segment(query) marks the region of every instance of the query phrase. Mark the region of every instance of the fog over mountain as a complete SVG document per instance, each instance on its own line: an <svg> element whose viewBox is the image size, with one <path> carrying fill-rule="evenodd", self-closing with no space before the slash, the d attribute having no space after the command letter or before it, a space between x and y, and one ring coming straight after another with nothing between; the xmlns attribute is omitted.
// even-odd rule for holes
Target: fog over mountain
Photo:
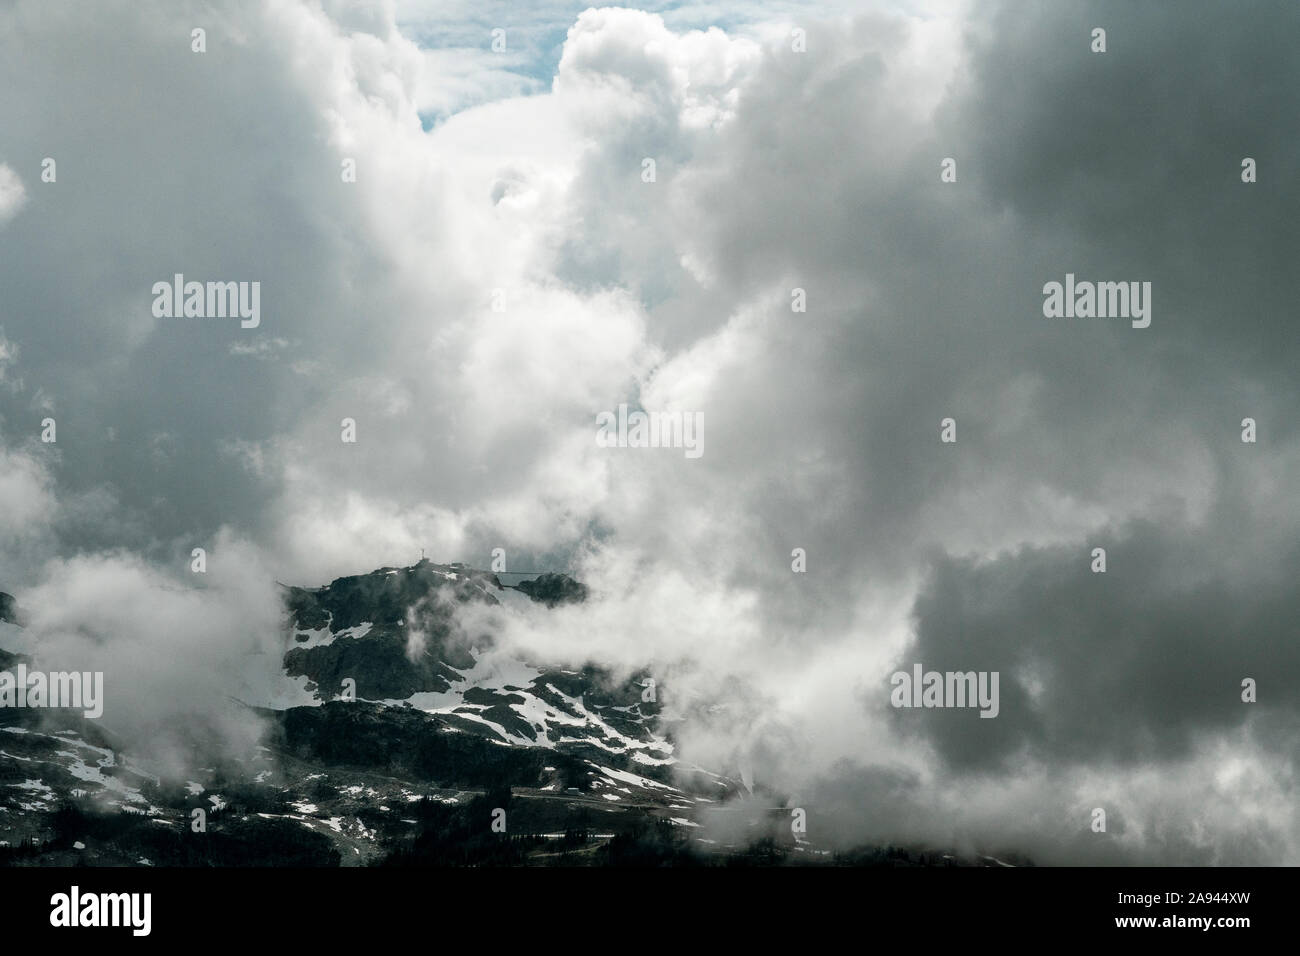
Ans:
<svg viewBox="0 0 1300 956"><path fill-rule="evenodd" d="M509 769L547 787L582 772L627 784L657 812L709 771L722 802L755 792L808 813L808 836L820 849L908 844L1045 864L1300 864L1300 402L1294 175L1300 7L1285 3L653 2L646 10L573 3L18 1L0 8L0 648L56 670L104 671L104 734L160 779L243 759L269 739L296 760L323 760L316 720L501 725L523 754L536 726L573 729L573 767ZM998 715L891 704L891 676L923 670L998 672ZM398 571L415 583L390 620L308 624L305 593ZM256 327L214 316L158 315L155 284L260 282ZM1045 309L1046 284L1149 283L1149 323ZM699 453L597 441L598 420L621 406L698 422ZM337 681L363 646L383 693L360 688L362 718L288 695L288 680ZM639 745L672 728L674 770L601 764L587 749L607 724ZM446 755L394 756L435 778ZM632 689L653 676L654 714Z"/></svg>

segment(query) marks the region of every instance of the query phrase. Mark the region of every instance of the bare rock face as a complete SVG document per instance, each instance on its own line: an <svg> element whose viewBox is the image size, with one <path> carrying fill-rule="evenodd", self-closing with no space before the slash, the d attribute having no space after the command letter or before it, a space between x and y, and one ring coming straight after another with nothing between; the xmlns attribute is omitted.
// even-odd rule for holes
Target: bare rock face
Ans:
<svg viewBox="0 0 1300 956"><path fill-rule="evenodd" d="M586 600L589 588L565 574L545 573L534 579L521 582L514 587L534 600L550 607L568 603L579 603Z"/></svg>
<svg viewBox="0 0 1300 956"><path fill-rule="evenodd" d="M6 622L20 626L25 626L25 615L18 606L14 597L8 593L0 591L0 621Z"/></svg>

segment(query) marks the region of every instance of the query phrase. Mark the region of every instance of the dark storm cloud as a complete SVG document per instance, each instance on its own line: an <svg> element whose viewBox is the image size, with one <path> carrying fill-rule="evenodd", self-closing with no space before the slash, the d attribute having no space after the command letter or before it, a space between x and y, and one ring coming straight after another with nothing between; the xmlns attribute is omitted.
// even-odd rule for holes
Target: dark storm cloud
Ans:
<svg viewBox="0 0 1300 956"><path fill-rule="evenodd" d="M1287 482L1293 457L1261 455L1239 439L1241 417L1269 422L1269 445L1289 443L1295 433L1293 274L1296 232L1285 211L1286 177L1297 156L1294 52L1279 37L1295 34L1297 9L1283 5L1155 7L1102 3L1086 7L1006 5L981 22L971 68L972 83L940 115L964 133L970 176L990 204L1011 210L1019 227L1053 253L1032 258L1044 281L1073 270L1081 277L1152 279L1156 318L1144 333L1122 332L1126 353L1098 349L1084 318L1052 330L1074 355L1069 368L1049 351L1038 363L1050 373L1033 409L1042 430L1079 437L1103 421L1131 423L1129 439L1051 447L1084 495L1096 462L1149 448L1153 460L1178 443L1200 441L1210 458L1216 502L1208 521L1188 523L1178 510L1067 546L1025 550L984 563L942 558L917 606L917 640L908 657L941 669L1002 669L1003 714L981 726L950 712L932 717L930 732L944 758L964 768L1000 766L1024 749L1046 761L1153 760L1184 756L1196 735L1250 723L1259 744L1293 761L1300 657L1294 637L1296 549L1268 528L1295 528L1297 513L1290 495L1255 498L1262 486ZM1240 678L1264 674L1280 693L1256 714L1240 700ZM1243 155L1274 171L1267 183L1240 183ZM1088 548L1112 541L1108 574L1090 574ZM1026 666L1046 685L1035 703L1011 674ZM1107 28L1108 53L1091 54L1086 40L1093 25ZM1014 457L1039 466L1032 433ZM1018 279L1019 289L1035 290L1035 272ZM1021 358L1010 342L999 362ZM1170 488L1186 476L1170 470Z"/></svg>
<svg viewBox="0 0 1300 956"><path fill-rule="evenodd" d="M992 204L1015 214L1018 223L1074 270L1102 276L1140 275L1155 282L1161 316L1151 331L1163 341L1161 364L1172 373L1162 384L1183 391L1173 399L1183 405L1211 385L1257 401L1278 402L1275 435L1294 436L1295 370L1300 331L1291 317L1300 285L1291 266L1300 245L1294 218L1292 175L1300 156L1297 128L1296 54L1289 40L1300 28L1300 9L1290 3L1182 4L1177 10L1143 3L989 5L982 29L972 32L971 85L954 98L942 118L962 135L972 178ZM1108 51L1094 55L1083 40L1096 25L1107 29ZM1239 179L1245 156L1258 162L1258 182L1246 186Z"/></svg>
<svg viewBox="0 0 1300 956"><path fill-rule="evenodd" d="M108 537L83 524L65 529L69 547L148 546L182 533L210 533L223 522L253 523L264 494L237 461L218 453L223 440L263 440L320 393L325 383L229 351L250 336L236 321L154 319L151 286L180 272L195 280L262 280L263 333L292 341L301 358L338 360L333 348L363 350L372 337L341 319L353 308L345 277L318 264L337 258L341 237L320 227L320 216L300 182L338 175L328 158L296 151L296 145L319 134L321 121L291 101L257 96L279 67L268 40L230 43L231 21L199 7L111 4L92 7L20 5L5 12L3 84L22 95L8 96L1 107L5 161L23 173L32 202L6 229L1 324L21 348L24 381L49 396L65 454L52 466L61 484L72 493L105 486L136 523L126 539ZM30 406L31 391L2 398L5 430L16 438L34 431L42 415ZM205 54L191 53L189 33L194 24L206 24L212 44ZM327 315L342 337L322 347L312 328ZM40 183L41 160L48 155L57 161L57 183Z"/></svg>
<svg viewBox="0 0 1300 956"><path fill-rule="evenodd" d="M1164 527L1141 521L1094 540L1107 546L1107 572L1093 574L1087 547L1028 548L984 564L952 558L941 559L917 605L917 639L905 658L938 670L988 669L1001 672L1001 711L995 720L972 720L972 712L896 710L897 723L923 729L946 762L961 770L998 773L1027 757L1064 764L1113 761L1126 764L1187 758L1199 737L1246 728L1276 760L1292 761L1300 723L1300 652L1295 625L1300 606L1294 583L1300 570L1300 547L1292 544L1280 552L1251 547L1250 531L1236 522L1220 520L1205 528ZM1256 680L1260 698L1254 705L1242 701L1242 679Z"/></svg>

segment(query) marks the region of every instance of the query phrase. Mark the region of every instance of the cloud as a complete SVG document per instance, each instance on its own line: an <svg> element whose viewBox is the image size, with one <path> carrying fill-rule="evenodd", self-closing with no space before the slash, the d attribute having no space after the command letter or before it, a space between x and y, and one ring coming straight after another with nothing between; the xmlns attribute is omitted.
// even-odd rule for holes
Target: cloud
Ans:
<svg viewBox="0 0 1300 956"><path fill-rule="evenodd" d="M13 218L26 202L27 198L25 187L17 173L8 164L0 163L0 226Z"/></svg>
<svg viewBox="0 0 1300 956"><path fill-rule="evenodd" d="M37 667L49 671L103 672L103 726L137 762L164 776L176 777L208 760L249 753L264 729L259 719L235 701L263 699L274 687L275 666L283 649L280 629L283 615L278 589L255 548L224 532L213 544L206 575L190 574L187 562L177 561L174 567L186 570L170 573L126 552L101 552L52 561L43 568L40 583L21 592L28 617L18 650L31 655Z"/></svg>
<svg viewBox="0 0 1300 956"><path fill-rule="evenodd" d="M485 565L496 546L512 561L568 566L594 588L588 605L492 622L510 645L540 656L658 669L665 697L702 714L680 736L686 760L752 765L760 779L823 808L838 837L1005 845L1049 861L1296 861L1300 829L1293 813L1296 656L1289 648L1297 443L1286 169L1294 168L1292 9L1192 4L1178 13L1111 3L1027 10L1011 3L873 5L842 12L753 3L658 10L439 8L437 30L427 5L274 2L259 7L144 4L66 14L29 1L0 12L0 83L62 103L57 122L19 95L0 104L13 169L58 157L60 179L6 226L2 493L36 517L8 524L0 571L43 592L154 594L189 547L235 548L245 569L231 589L163 600L160 624L121 615L112 624L161 632L193 613L245 635L270 620L253 574L305 583L430 556ZM1004 700L996 721L888 709L888 674L912 660L940 669L1002 669ZM1041 288L1066 275L1153 282L1153 325L1043 318ZM198 281L261 281L263 323L153 317L149 288L179 272ZM703 415L706 454L596 446L595 415L623 404ZM58 447L31 451L36 398L59 417ZM1099 801L1117 808L1108 843L1078 825ZM93 604L73 597L74 613L49 633L76 634ZM1090 574L1086 555L1100 543L1110 552L1106 575ZM1259 704L1240 702L1239 680L1261 674ZM207 23L208 53L190 52L189 29ZM1108 53L1087 49L1095 24L1108 27ZM1241 157L1259 160L1259 183L1240 182ZM940 420L956 418L957 444L939 442ZM1239 440L1245 416L1259 421L1259 443ZM508 53L491 52L489 30L507 29ZM224 666L187 642L181 659ZM957 183L939 181L943 158L957 160ZM357 421L357 443L341 441L342 419ZM790 43L793 24L807 30L807 53ZM249 593L249 617L221 607ZM807 552L807 573L791 571L793 548Z"/></svg>
<svg viewBox="0 0 1300 956"><path fill-rule="evenodd" d="M31 449L0 446L0 572L11 589L19 582L24 582L31 573L31 564L42 559L53 545L53 528L57 505L53 478L44 458Z"/></svg>

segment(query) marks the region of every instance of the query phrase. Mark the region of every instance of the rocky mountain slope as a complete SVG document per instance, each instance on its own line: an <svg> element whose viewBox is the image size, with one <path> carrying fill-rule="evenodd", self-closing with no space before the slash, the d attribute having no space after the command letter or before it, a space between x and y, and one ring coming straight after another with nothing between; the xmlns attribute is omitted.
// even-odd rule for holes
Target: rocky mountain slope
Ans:
<svg viewBox="0 0 1300 956"><path fill-rule="evenodd" d="M548 575L508 588L492 573L424 561L343 578L319 588L286 586L281 687L275 701L231 701L231 706L260 721L261 740L246 753L213 757L203 745L204 728L193 728L191 770L169 780L124 747L107 720L91 720L69 711L0 708L0 863L76 865L369 865L528 864L597 865L830 862L833 854L793 832L783 798L678 759L673 726L656 701L647 672L616 679L596 663L570 668L517 659L496 646L492 633L466 633L457 614L468 606L508 608L518 601L553 609L588 597L586 588L564 575ZM1000 860L874 847L850 859L856 864L1006 865ZM0 593L0 640L24 618L13 599ZM21 658L0 649L0 671L16 667Z"/></svg>

